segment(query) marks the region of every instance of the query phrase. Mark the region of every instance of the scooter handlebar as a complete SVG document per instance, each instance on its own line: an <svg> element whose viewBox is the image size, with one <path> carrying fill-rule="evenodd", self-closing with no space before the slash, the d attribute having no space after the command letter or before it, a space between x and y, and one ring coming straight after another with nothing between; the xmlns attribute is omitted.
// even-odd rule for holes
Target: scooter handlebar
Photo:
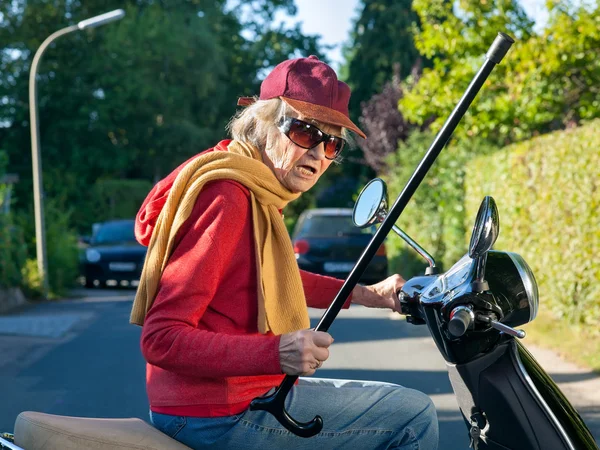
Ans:
<svg viewBox="0 0 600 450"><path fill-rule="evenodd" d="M469 307L461 305L453 309L450 315L450 319L448 323L448 330L452 336L459 337L465 334L467 330L471 327L475 319L473 311Z"/></svg>

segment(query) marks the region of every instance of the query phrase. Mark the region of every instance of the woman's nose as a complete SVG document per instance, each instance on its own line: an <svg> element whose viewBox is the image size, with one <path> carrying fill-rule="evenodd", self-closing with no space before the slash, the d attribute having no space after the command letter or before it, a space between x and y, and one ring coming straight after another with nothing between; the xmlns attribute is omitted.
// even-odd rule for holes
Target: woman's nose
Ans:
<svg viewBox="0 0 600 450"><path fill-rule="evenodd" d="M326 159L325 156L325 144L324 142L320 142L319 144L312 148L308 150L308 153L313 157L318 160L321 160Z"/></svg>

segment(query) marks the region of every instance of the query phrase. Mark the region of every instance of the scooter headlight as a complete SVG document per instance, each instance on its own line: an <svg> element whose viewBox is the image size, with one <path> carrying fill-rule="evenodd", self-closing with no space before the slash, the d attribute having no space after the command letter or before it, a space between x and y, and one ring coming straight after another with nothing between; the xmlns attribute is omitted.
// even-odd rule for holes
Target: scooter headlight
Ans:
<svg viewBox="0 0 600 450"><path fill-rule="evenodd" d="M507 252L519 272L528 301L530 310L529 322L533 321L537 315L539 307L539 295L537 282L531 269L524 259L520 255L511 252Z"/></svg>
<svg viewBox="0 0 600 450"><path fill-rule="evenodd" d="M520 326L535 319L539 308L539 298L537 282L529 266L521 256L515 253L499 251L490 251L488 255L485 276L498 304L504 315L501 322L512 327Z"/></svg>

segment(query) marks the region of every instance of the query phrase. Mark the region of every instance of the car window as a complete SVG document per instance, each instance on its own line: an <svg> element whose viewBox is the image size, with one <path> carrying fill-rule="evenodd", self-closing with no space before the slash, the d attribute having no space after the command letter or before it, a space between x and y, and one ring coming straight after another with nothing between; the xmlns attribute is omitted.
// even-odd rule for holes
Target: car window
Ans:
<svg viewBox="0 0 600 450"><path fill-rule="evenodd" d="M117 222L101 224L94 236L92 240L94 245L102 244L106 244L122 242L135 241L134 226L134 221L129 222Z"/></svg>
<svg viewBox="0 0 600 450"><path fill-rule="evenodd" d="M307 237L328 236L334 236L364 234L374 234L376 227L371 227L363 229L356 227L353 222L351 216L316 215L308 215L299 223L295 235Z"/></svg>

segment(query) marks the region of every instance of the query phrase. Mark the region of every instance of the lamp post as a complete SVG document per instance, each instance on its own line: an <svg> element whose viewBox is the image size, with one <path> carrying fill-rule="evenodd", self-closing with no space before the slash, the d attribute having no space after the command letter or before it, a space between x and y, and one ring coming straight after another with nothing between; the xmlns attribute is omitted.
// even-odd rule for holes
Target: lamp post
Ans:
<svg viewBox="0 0 600 450"><path fill-rule="evenodd" d="M38 118L37 95L37 82L36 78L38 66L44 51L56 38L74 31L95 27L118 20L124 17L125 13L121 8L113 11L81 21L77 24L62 29L50 35L40 46L34 56L30 70L29 83L30 126L32 149L32 160L35 222L37 264L42 284L43 296L47 298L49 289L47 265L43 200L44 200L43 191L40 137Z"/></svg>

